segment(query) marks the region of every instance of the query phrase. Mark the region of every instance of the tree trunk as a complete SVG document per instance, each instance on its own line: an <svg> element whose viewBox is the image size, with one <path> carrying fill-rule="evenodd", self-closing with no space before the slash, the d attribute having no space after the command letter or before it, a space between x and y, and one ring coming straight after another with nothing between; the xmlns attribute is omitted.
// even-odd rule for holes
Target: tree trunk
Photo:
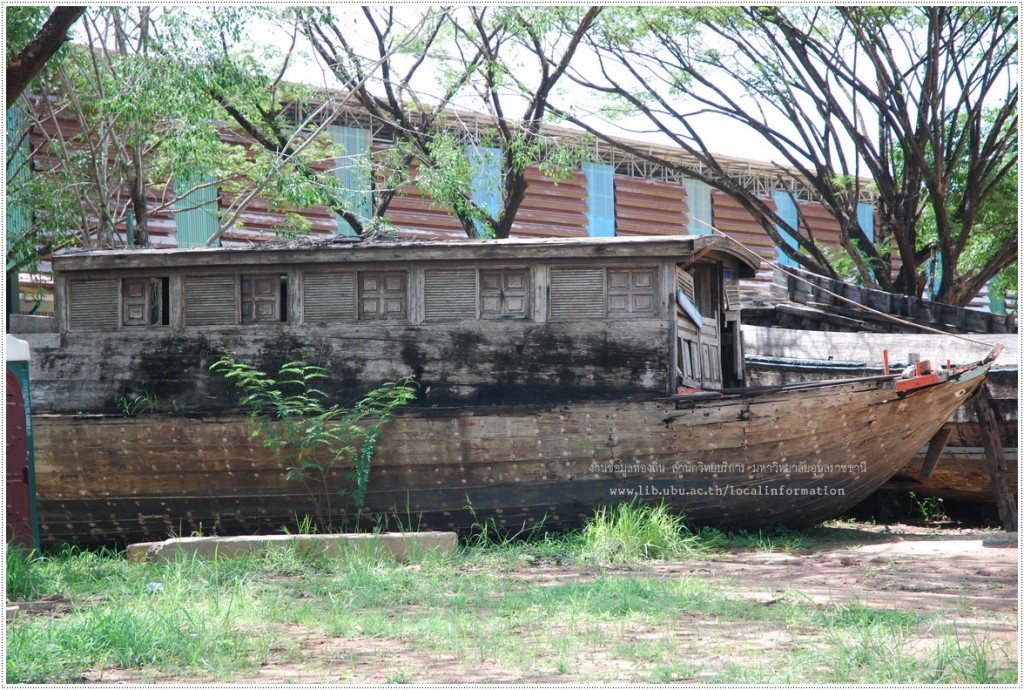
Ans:
<svg viewBox="0 0 1024 690"><path fill-rule="evenodd" d="M149 245L148 217L148 208L146 190L145 170L142 155L142 143L136 143L132 149L133 163L132 177L130 181L134 220L135 224L133 245L143 247Z"/></svg>
<svg viewBox="0 0 1024 690"><path fill-rule="evenodd" d="M47 20L36 35L20 53L10 55L6 73L6 107L10 108L43 66L67 40L67 32L85 11L86 7L71 7L61 6L55 8Z"/></svg>

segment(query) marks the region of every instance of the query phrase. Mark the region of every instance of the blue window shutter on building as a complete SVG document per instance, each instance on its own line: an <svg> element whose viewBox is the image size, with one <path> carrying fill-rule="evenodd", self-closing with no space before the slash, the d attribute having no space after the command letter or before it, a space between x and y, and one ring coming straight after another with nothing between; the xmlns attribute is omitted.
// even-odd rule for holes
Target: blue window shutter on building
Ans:
<svg viewBox="0 0 1024 690"><path fill-rule="evenodd" d="M502 204L502 150L498 148L475 146L468 146L467 155L473 174L471 183L472 199L477 205L487 210L491 217L495 218L501 210ZM477 222L477 231L483 235L487 231L481 224Z"/></svg>
<svg viewBox="0 0 1024 690"><path fill-rule="evenodd" d="M614 167L610 164L586 162L582 166L587 181L588 225L588 235L595 237L611 237L615 235Z"/></svg>
<svg viewBox="0 0 1024 690"><path fill-rule="evenodd" d="M330 125L328 131L332 141L342 146L342 155L335 159L335 175L343 189L342 198L345 206L360 218L364 224L373 218L373 206L369 160L371 149L371 132L367 129ZM355 235L354 230L344 219L336 215L339 235Z"/></svg>
<svg viewBox="0 0 1024 690"><path fill-rule="evenodd" d="M178 247L203 247L219 228L219 215L218 191L215 185L204 186L187 193L196 183L189 181L175 182L176 193L187 195L176 199L175 206L178 210L175 215L177 242Z"/></svg>
<svg viewBox="0 0 1024 690"><path fill-rule="evenodd" d="M781 191L776 191L773 195L777 215L786 223L787 227L776 224L777 231L782 235L788 246L795 248L799 245L794 237L798 230L798 216L796 204L788 193ZM797 262L785 255L781 249L776 246L777 259L778 263L787 266L797 267Z"/></svg>
<svg viewBox="0 0 1024 690"><path fill-rule="evenodd" d="M859 203L857 207L857 220L861 229L873 244L875 239L874 222L874 205L866 203Z"/></svg>
<svg viewBox="0 0 1024 690"><path fill-rule="evenodd" d="M874 205L866 203L859 203L857 207L857 220L862 230L871 242L873 243L875 239L874 224Z"/></svg>
<svg viewBox="0 0 1024 690"><path fill-rule="evenodd" d="M938 254L923 261L921 267L926 275L926 279L923 294L923 298L927 300L934 300L940 289L942 280L942 258Z"/></svg>
<svg viewBox="0 0 1024 690"><path fill-rule="evenodd" d="M31 206L29 202L27 186L30 180L30 171L28 161L30 146L26 132L26 118L19 106L15 105L6 110L6 120L7 132L6 143L7 159L6 163L7 181L7 197L5 206L6 226L6 245L9 250L13 239L28 233L31 223Z"/></svg>
<svg viewBox="0 0 1024 690"><path fill-rule="evenodd" d="M998 314L1007 314L1005 293L993 291L991 281L987 286L988 290L987 295L988 295L990 312Z"/></svg>
<svg viewBox="0 0 1024 690"><path fill-rule="evenodd" d="M713 226L711 192L710 186L698 180L684 179L684 185L686 190L689 221L688 226L688 232L695 235L708 234L713 234Z"/></svg>

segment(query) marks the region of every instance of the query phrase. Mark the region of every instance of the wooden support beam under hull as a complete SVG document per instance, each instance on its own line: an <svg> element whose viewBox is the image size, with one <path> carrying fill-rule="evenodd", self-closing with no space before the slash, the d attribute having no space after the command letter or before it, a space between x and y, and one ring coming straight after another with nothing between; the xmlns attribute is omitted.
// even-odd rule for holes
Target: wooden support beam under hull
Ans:
<svg viewBox="0 0 1024 690"><path fill-rule="evenodd" d="M974 400L974 406L979 421L982 439L988 461L991 479L995 495L995 503L1004 529L1009 532L1016 532L1018 520L1016 501L1004 478L1008 463L1002 449L991 399L991 394L987 385L982 385Z"/></svg>

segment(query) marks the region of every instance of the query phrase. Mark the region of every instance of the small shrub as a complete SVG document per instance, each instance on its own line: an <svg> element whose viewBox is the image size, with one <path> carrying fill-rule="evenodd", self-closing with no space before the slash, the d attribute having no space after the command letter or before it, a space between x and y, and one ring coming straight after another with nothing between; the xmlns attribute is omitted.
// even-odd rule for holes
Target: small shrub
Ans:
<svg viewBox="0 0 1024 690"><path fill-rule="evenodd" d="M367 393L350 407L327 403L326 393L315 386L327 376L323 368L296 361L282 365L276 378L228 355L209 367L224 374L244 395L241 405L249 410L249 418L256 426L253 436L262 436L264 446L280 452L279 461L284 467L287 479L304 484L314 501L320 526L329 531L332 527L332 496L336 493L350 498L357 511L362 509L367 491L372 458L383 426L393 415L396 409L414 399L416 383L411 377L385 383ZM335 475L339 471L353 483L350 489L334 487Z"/></svg>

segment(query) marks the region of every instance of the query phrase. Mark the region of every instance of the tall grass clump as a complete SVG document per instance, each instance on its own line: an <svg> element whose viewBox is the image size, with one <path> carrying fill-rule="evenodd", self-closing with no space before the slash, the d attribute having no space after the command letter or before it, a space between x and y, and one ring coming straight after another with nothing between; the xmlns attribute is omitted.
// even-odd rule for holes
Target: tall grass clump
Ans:
<svg viewBox="0 0 1024 690"><path fill-rule="evenodd" d="M689 530L682 515L672 514L664 504L650 505L633 502L628 502L609 507L600 507L585 525L582 534L580 550L581 560L605 563L628 563L646 560L701 556L705 549L698 536Z"/></svg>
<svg viewBox="0 0 1024 690"><path fill-rule="evenodd" d="M38 556L34 550L27 549L18 544L8 543L6 551L6 597L8 601L24 601L36 598L41 592L43 588L43 578L38 569Z"/></svg>

